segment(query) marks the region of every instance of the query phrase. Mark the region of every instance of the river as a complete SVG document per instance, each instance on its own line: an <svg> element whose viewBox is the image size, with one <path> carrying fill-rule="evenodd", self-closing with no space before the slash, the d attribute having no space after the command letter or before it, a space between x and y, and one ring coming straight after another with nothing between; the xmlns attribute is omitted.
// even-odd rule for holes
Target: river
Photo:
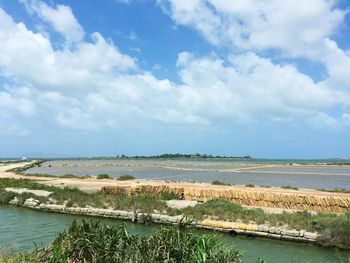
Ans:
<svg viewBox="0 0 350 263"><path fill-rule="evenodd" d="M74 219L81 220L85 217L80 216L41 212L19 207L4 205L0 205L0 249L9 252L27 251L34 249L35 245L39 247L46 245L56 237L57 233L65 229ZM265 259L268 263L283 263L310 262L325 263L346 262L350 261L350 251L337 251L330 249L325 249L311 245L264 239L251 239L243 237L233 237L226 234L219 235L226 244L234 244L238 249L244 253L242 258L243 262L255 262L258 257ZM131 233L143 235L156 231L159 227L154 225L148 226L130 223L112 219L98 219L107 224L115 224L124 223Z"/></svg>

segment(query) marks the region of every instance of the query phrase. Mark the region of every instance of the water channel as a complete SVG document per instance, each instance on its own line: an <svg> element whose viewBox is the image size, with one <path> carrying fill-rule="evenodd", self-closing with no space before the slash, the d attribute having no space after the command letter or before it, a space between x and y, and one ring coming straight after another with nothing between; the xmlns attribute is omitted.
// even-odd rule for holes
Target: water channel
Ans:
<svg viewBox="0 0 350 263"><path fill-rule="evenodd" d="M21 251L29 251L35 248L35 245L39 247L46 245L56 237L57 233L64 230L74 219L81 220L85 218L81 216L51 213L34 211L29 209L5 205L0 205L0 249L9 253ZM321 263L350 262L350 251L338 251L318 247L311 245L297 243L264 239L251 239L243 237L233 237L226 234L220 234L220 236L226 244L234 244L238 249L244 253L242 258L243 262L255 262L259 256L270 263L285 263L314 262ZM155 225L148 226L111 219L99 219L90 217L84 217L90 219L99 220L107 224L117 224L124 223L129 231L134 234L144 235L156 231L160 227Z"/></svg>

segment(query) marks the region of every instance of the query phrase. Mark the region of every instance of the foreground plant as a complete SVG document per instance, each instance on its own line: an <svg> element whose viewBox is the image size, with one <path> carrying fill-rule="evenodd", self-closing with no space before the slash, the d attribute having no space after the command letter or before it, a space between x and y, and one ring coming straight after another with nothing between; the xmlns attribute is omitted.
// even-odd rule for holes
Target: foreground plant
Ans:
<svg viewBox="0 0 350 263"><path fill-rule="evenodd" d="M39 262L89 262L93 263L102 262L135 262L200 262L216 262L220 263L231 262L241 262L239 252L232 247L228 247L224 246L217 236L212 234L208 235L198 234L190 231L187 225L182 223L175 227L164 228L153 234L141 237L129 234L123 225L104 225L99 222L89 221L91 222L84 221L80 224L72 223L67 232L60 233L53 243L47 247L36 252L37 257Z"/></svg>

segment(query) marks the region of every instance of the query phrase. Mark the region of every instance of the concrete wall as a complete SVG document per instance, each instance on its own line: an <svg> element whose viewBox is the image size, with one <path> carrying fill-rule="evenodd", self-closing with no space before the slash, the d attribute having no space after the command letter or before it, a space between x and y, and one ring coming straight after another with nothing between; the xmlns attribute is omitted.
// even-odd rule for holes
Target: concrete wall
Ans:
<svg viewBox="0 0 350 263"><path fill-rule="evenodd" d="M208 219L205 219L201 221L192 220L190 224L192 227L200 229L206 229L218 231L231 234L232 235L243 235L253 237L260 237L290 241L305 242L315 242L317 237L317 233L302 230L288 229L279 227L275 227L262 224L260 225L252 223L247 224L239 222L232 222ZM182 215L178 216L171 216L160 214L151 214L141 213L119 210L108 209L88 208L68 207L61 205L42 203L32 198L28 198L24 203L23 206L29 208L42 211L64 213L70 214L83 215L130 220L134 222L140 223L177 224L186 219ZM16 198L10 201L10 204L18 205L18 201Z"/></svg>

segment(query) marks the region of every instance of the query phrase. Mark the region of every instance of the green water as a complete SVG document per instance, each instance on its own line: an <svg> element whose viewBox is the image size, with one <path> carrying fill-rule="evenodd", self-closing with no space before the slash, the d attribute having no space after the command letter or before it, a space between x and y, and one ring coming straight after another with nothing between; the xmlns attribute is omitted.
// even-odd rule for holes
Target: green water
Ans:
<svg viewBox="0 0 350 263"><path fill-rule="evenodd" d="M35 244L40 247L45 245L54 239L58 232L63 230L75 219L80 220L85 217L79 216L51 213L39 212L23 208L8 206L0 206L0 249L10 252L34 250ZM243 262L256 262L256 258L260 257L271 263L312 262L327 262L331 263L338 262L350 262L350 252L338 252L334 250L320 248L310 245L262 239L251 239L240 237L233 237L221 234L221 237L226 244L234 244L240 251L244 251ZM132 233L144 235L155 231L160 227L156 226L148 226L135 224L124 222L128 230ZM104 223L113 224L123 223L121 221L110 219L101 219Z"/></svg>

